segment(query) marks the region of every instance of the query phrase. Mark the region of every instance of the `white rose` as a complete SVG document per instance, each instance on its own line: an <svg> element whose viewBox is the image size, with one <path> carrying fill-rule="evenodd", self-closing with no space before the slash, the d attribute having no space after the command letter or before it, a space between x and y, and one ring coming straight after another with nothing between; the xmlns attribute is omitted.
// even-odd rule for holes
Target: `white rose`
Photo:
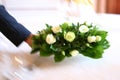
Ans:
<svg viewBox="0 0 120 80"><path fill-rule="evenodd" d="M69 53L73 56L75 56L79 54L79 51L77 50L73 50Z"/></svg>
<svg viewBox="0 0 120 80"><path fill-rule="evenodd" d="M56 40L54 36L52 35L54 34L48 34L46 38L46 42L49 44L52 44L56 42Z"/></svg>
<svg viewBox="0 0 120 80"><path fill-rule="evenodd" d="M101 36L96 36L96 41L101 41L102 37L101 39Z"/></svg>
<svg viewBox="0 0 120 80"><path fill-rule="evenodd" d="M72 42L75 38L75 33L73 32L68 32L64 34L64 39L70 42Z"/></svg>
<svg viewBox="0 0 120 80"><path fill-rule="evenodd" d="M91 26L92 22L88 22L87 20L86 25Z"/></svg>
<svg viewBox="0 0 120 80"><path fill-rule="evenodd" d="M87 40L88 40L89 43L96 42L96 37L94 36L88 36Z"/></svg>
<svg viewBox="0 0 120 80"><path fill-rule="evenodd" d="M55 33L62 32L62 30L60 26L56 26L58 27L52 27L52 31Z"/></svg>
<svg viewBox="0 0 120 80"><path fill-rule="evenodd" d="M82 33L85 33L89 31L89 28L87 26L83 25L79 27L79 31Z"/></svg>

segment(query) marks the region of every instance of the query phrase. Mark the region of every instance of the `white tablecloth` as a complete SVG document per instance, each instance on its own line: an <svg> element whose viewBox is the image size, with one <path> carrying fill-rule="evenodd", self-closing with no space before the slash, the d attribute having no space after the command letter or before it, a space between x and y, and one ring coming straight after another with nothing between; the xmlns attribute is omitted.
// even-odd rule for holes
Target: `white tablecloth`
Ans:
<svg viewBox="0 0 120 80"><path fill-rule="evenodd" d="M102 28L106 29L109 33L108 34L108 39L111 45L109 49L105 50L104 55L103 53L103 58L99 59L93 59L86 57L82 55L76 56L71 58L67 58L63 61L59 63L55 63L53 60L53 56L49 57L39 57L38 54L34 54L32 55L30 54L31 48L25 43L23 43L17 48L10 42L1 34L0 39L0 80L6 80L5 77L9 78L13 78L9 80L120 80L120 54L119 50L120 46L120 37L119 39L120 31L120 15L106 14L100 14L98 17L97 22L103 26ZM39 26L38 21L39 20L34 21L36 17L32 18L34 19L29 20L30 16L29 15L28 19L22 19L25 17L20 17L16 15L16 16L24 25L28 26L34 26L38 28L33 30L34 33L37 29L41 29L42 27L37 27L37 25ZM32 31L32 29L35 27L28 27L28 29ZM33 24L31 23L32 21L33 23ZM19 79L16 78L18 77Z"/></svg>

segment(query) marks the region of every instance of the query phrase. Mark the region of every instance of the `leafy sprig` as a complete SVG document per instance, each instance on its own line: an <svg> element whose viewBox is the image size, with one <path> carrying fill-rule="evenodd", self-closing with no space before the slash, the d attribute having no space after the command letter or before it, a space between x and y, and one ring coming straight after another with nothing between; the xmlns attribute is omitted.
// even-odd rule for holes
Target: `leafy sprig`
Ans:
<svg viewBox="0 0 120 80"><path fill-rule="evenodd" d="M32 49L31 53L34 53L39 52L40 56L49 56L54 55L54 58L55 62L59 62L63 60L66 57L70 57L75 56L79 54L81 54L88 57L95 58L95 59L102 58L102 54L104 53L104 50L109 48L110 46L109 41L106 39L108 32L104 30L100 30L97 26L98 25L93 25L93 23L89 24L86 23L88 22L85 22L81 24L78 22L77 24L73 23L65 23L61 24L58 26L52 26L48 24L46 24L46 29L41 30L43 31L38 31L37 36L36 34L33 38L33 42Z"/></svg>

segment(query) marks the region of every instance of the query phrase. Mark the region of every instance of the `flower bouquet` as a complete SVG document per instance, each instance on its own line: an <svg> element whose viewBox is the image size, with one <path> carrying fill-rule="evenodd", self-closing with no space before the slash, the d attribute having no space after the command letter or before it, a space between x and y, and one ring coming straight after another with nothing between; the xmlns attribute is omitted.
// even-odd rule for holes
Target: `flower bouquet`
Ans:
<svg viewBox="0 0 120 80"><path fill-rule="evenodd" d="M38 31L38 34L33 37L33 42L32 49L31 53L33 54L34 53L39 52L40 56L49 56L54 55L54 58L55 62L59 62L63 60L66 57L70 57L75 56L79 54L83 54L82 55L97 59L102 57L102 53L103 54L105 49L109 48L109 41L106 39L107 35L108 32L104 30L100 30L97 26L92 23L90 24L88 24L88 22L81 23L81 25L78 21L78 23L65 23L61 24L58 26L52 26L48 24L46 24L46 29L41 30L43 31Z"/></svg>

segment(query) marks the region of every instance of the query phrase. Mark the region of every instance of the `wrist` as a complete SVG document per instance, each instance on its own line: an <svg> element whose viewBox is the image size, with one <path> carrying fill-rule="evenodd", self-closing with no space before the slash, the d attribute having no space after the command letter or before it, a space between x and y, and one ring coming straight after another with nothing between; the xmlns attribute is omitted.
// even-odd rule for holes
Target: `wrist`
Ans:
<svg viewBox="0 0 120 80"><path fill-rule="evenodd" d="M32 39L34 35L32 34L30 34L25 40L26 43L30 46L32 46Z"/></svg>

